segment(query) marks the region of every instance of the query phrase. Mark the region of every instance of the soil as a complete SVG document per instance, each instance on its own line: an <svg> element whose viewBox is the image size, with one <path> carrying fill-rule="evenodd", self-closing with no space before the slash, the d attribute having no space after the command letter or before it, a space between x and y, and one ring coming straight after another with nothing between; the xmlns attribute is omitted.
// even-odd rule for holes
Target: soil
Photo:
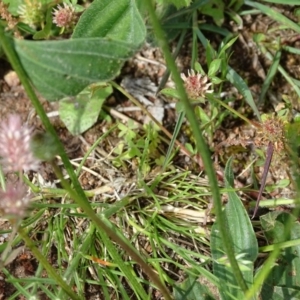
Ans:
<svg viewBox="0 0 300 300"><path fill-rule="evenodd" d="M270 28L279 25L265 16L243 16L244 25L242 29L235 28L231 23L226 24L229 30L240 32L240 37L234 45L230 64L248 84L256 101L261 91L261 86L270 64L254 45L253 34L259 32L266 33ZM43 127L16 75L5 60L0 59L0 120L4 120L10 113L16 113L20 115L23 121L33 127L38 131L43 131ZM79 179L85 190L101 188L110 193L117 188L120 195L124 194L134 186L135 176L135 169L134 162L129 171L121 168L116 168L110 165L111 161L103 161L101 165L93 166L92 160L88 165L95 173L83 172ZM216 170L221 174L228 156L235 153L237 148L241 149L245 137L253 139L255 135L255 129L234 118L227 118L221 125L215 133L210 145L211 149L220 149L212 155L216 163ZM145 45L143 49L125 65L117 81L121 82L128 74L134 78L142 78L149 77L152 83L157 87L166 69L160 50L149 45ZM88 149L110 126L106 121L101 120L81 136L72 136L57 115L50 118L71 159L82 158ZM267 96L267 100L264 105L260 107L261 112L273 112L277 104L283 102L282 95L292 99L295 111L299 109L299 101L288 83L278 73ZM15 278L25 278L33 275L38 265L31 253L25 249L6 267ZM128 109L134 105L116 92L107 101L107 105L111 108L114 118L118 118L114 111L120 110L123 117L129 117L142 124L146 117L142 112ZM235 174L243 173L237 177L237 184L245 186L253 183L250 172L244 169L253 157L253 147L248 146L235 155ZM256 121L250 109L246 106L242 97L235 89L228 85L226 92L234 101L230 104L238 111ZM300 60L298 56L284 53L280 63L292 76L299 79L300 71ZM182 152L173 160L177 167L191 170L196 174L200 173L202 168ZM164 111L163 124L172 134L176 121L176 113L173 106L167 106L166 99L161 99L165 106ZM180 69L186 74L190 63L190 46L187 42L177 61ZM0 299L6 299L15 292L12 285L7 282L4 273L0 272ZM272 168L268 178L267 184L272 184L283 178L287 178L287 172L288 167L283 164L282 168ZM54 184L55 178L51 169L47 164L43 164L38 182L46 184ZM292 47L300 48L300 38L289 31L284 31L281 42ZM107 155L120 139L113 133L98 151ZM46 113L52 113L57 111L58 103L50 103L40 98ZM287 186L286 190L274 191L268 196L275 197L281 197L292 192L291 188ZM98 292L87 286L87 299L95 299ZM0 218L0 231L8 230L10 226L6 219ZM183 130L178 139L183 142L192 141L191 137ZM281 6L277 8L281 10L289 17L293 18L289 7ZM199 46L199 62L205 64L204 50ZM212 45L218 45L220 37L217 35L209 37ZM8 238L8 234L2 234L0 240L1 244ZM256 171L259 179L264 167L259 167ZM149 101L156 102L155 94L147 97ZM116 179L120 180L112 188L110 183ZM271 40L277 37L268 35L267 38ZM35 178L35 174L29 173L30 178ZM166 151L167 144L160 151ZM170 79L167 84L172 85ZM247 194L247 198L254 196Z"/></svg>

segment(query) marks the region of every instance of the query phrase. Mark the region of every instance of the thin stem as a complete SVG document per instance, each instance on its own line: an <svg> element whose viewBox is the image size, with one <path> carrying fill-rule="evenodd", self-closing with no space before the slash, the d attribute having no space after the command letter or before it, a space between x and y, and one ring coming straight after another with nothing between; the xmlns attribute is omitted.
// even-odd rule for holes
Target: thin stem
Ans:
<svg viewBox="0 0 300 300"><path fill-rule="evenodd" d="M109 237L122 247L137 263L141 265L141 266L145 272L162 293L167 300L171 300L170 293L154 272L149 266L142 258L135 248L133 248L131 244L127 244L118 233L113 230L112 226L103 218L101 219L97 217L90 205L86 205L86 203L81 203L81 206L84 210L90 217L94 223L97 227L103 229L99 231L109 251L115 253L114 256L116 258L120 256L116 252L116 251L111 242L108 238ZM73 198L76 202L80 203L80 199L78 199L78 196L64 178L62 172L56 164L52 163L52 166L54 170L56 175L61 181L62 186L67 190L71 198ZM122 268L123 261L118 261L119 268ZM127 278L131 278L133 274L125 274ZM133 279L132 277L131 283L133 283ZM124 269L121 270L125 273Z"/></svg>
<svg viewBox="0 0 300 300"><path fill-rule="evenodd" d="M263 191L265 187L266 183L267 176L269 171L274 151L274 145L270 142L267 149L267 155L262 176L260 189L259 192L256 202L256 203L252 219L255 217Z"/></svg>
<svg viewBox="0 0 300 300"><path fill-rule="evenodd" d="M118 233L114 231L110 225L109 221L104 219L102 220L96 215L91 207L85 194L79 182L67 155L56 133L34 91L25 71L22 66L16 53L11 40L7 38L3 27L0 25L0 43L13 68L17 73L20 80L27 94L41 119L46 130L52 135L57 146L58 152L70 177L74 188L71 188L69 184L62 178L60 178L63 186L69 193L70 197L72 197L85 212L91 220L95 223L100 234L105 234L114 240L118 244L138 263L139 263L145 272L161 292L166 299L171 299L170 293L155 273L143 259L135 248ZM109 239L105 240L112 245L111 250L119 257L114 246ZM118 262L124 266L123 271L129 270L127 266L121 261ZM142 287L141 286L136 279L132 279L130 283L137 282L136 286ZM128 278L132 277L132 273L128 272ZM45 258L41 260L44 262Z"/></svg>
<svg viewBox="0 0 300 300"><path fill-rule="evenodd" d="M237 261L236 261L233 248L227 236L225 218L222 209L222 205L216 176L207 146L201 134L197 120L192 107L189 102L179 73L177 67L169 49L169 47L163 30L155 13L151 0L146 0L144 5L147 5L149 16L153 26L154 32L164 54L167 65L170 70L178 92L185 109L187 117L194 132L194 135L196 140L197 148L202 157L206 173L209 179L210 185L219 226L219 228L229 261L232 267L234 275L239 285L245 293L247 290L247 286L238 265Z"/></svg>
<svg viewBox="0 0 300 300"><path fill-rule="evenodd" d="M55 270L49 263L42 253L37 249L33 242L27 235L24 229L20 227L18 230L18 234L21 236L25 243L27 247L31 250L34 255L43 266L46 270L47 272L59 285L68 295L72 299L76 299L80 300L81 298L76 295L72 290L70 286L63 280L61 276L59 276Z"/></svg>
<svg viewBox="0 0 300 300"><path fill-rule="evenodd" d="M21 64L13 46L12 42L6 35L2 26L0 26L0 43L13 68L16 72L24 88L43 124L47 132L48 132L53 136L55 144L57 145L58 153L60 156L69 175L74 187L78 193L84 201L88 202L88 201L74 171L62 144L57 134L45 112L38 98L35 93L33 88L22 65Z"/></svg>

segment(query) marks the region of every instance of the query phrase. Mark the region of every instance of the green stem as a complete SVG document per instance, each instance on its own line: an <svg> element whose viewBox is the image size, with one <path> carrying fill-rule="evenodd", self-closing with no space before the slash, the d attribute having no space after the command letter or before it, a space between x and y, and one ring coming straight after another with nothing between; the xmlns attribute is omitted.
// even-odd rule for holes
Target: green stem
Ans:
<svg viewBox="0 0 300 300"><path fill-rule="evenodd" d="M17 73L20 80L26 92L42 121L45 128L53 137L58 149L58 153L61 158L73 184L73 189L61 176L60 178L63 186L69 193L70 197L76 201L79 206L83 209L88 216L95 224L101 235L106 235L112 239L118 244L142 267L145 272L161 292L166 300L171 299L170 293L154 271L149 266L143 259L138 252L119 232L115 232L113 228L108 220L98 218L91 207L85 194L79 182L66 153L57 135L35 93L25 71L22 66L16 53L11 40L6 37L3 26L0 26L0 43L13 68ZM139 291L143 299L147 297L141 285L133 276L128 266L121 260L119 260L119 266L125 274L126 277L132 279L128 282L136 287ZM114 256L119 258L120 256L110 240L106 239L109 247Z"/></svg>
<svg viewBox="0 0 300 300"><path fill-rule="evenodd" d="M169 295L170 293L154 272L135 249L127 241L124 237L114 230L109 221L104 218L101 219L97 217L90 205L80 201L81 200L68 183L64 178L62 172L56 164L52 163L53 168L57 177L61 180L61 184L68 192L71 198L75 200L81 206L97 227L102 230L98 230L102 238L103 242L119 267L123 272L126 278L131 278L130 282L136 291L138 291L142 299L146 299L147 297L144 290L140 286L137 281L132 275L131 271L123 262L109 238L113 240L122 247L125 251L129 255L142 267L145 272L158 288L162 293L167 300L171 299Z"/></svg>
<svg viewBox="0 0 300 300"><path fill-rule="evenodd" d="M2 26L0 26L0 43L13 68L16 72L25 90L42 122L47 132L48 132L53 136L55 144L57 145L58 153L60 156L69 175L74 187L80 196L87 202L88 202L83 190L80 185L72 166L65 151L63 146L58 137L55 130L45 112L38 98L35 93L33 88L22 65L21 64L13 46L13 42L7 37Z"/></svg>
<svg viewBox="0 0 300 300"><path fill-rule="evenodd" d="M149 16L153 26L154 32L164 54L167 66L170 70L178 92L185 109L186 114L194 133L198 150L201 155L206 173L209 179L210 185L219 226L219 228L224 246L235 277L239 285L245 293L247 290L247 286L234 255L234 251L229 239L227 237L225 218L222 209L222 204L216 176L207 146L203 138L195 115L193 109L188 100L181 78L174 60L172 57L164 32L155 13L151 0L146 0L144 5L147 5Z"/></svg>
<svg viewBox="0 0 300 300"><path fill-rule="evenodd" d="M235 115L246 122L247 123L252 126L253 124L248 118L244 116L234 109L222 101L216 98L209 95L208 94L208 99L216 102L220 105L224 107L229 111L230 111Z"/></svg>
<svg viewBox="0 0 300 300"><path fill-rule="evenodd" d="M68 295L72 299L76 299L80 300L81 298L76 295L72 290L70 286L59 276L55 270L48 262L44 256L36 247L33 242L27 235L23 228L20 227L18 230L18 234L21 236L25 243L27 247L31 250L34 255L46 270L47 272L59 285Z"/></svg>

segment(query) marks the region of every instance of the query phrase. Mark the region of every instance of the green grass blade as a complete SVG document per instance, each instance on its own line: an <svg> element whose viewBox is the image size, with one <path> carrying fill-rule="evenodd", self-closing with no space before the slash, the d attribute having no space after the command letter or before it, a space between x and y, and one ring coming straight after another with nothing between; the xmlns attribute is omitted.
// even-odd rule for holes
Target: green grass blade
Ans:
<svg viewBox="0 0 300 300"><path fill-rule="evenodd" d="M266 94L273 80L273 79L277 72L281 56L282 51L277 51L274 57L274 59L269 69L266 77L262 86L261 93L259 97L258 105L262 104L264 100Z"/></svg>
<svg viewBox="0 0 300 300"><path fill-rule="evenodd" d="M276 4L291 5L299 5L299 0L261 0L264 2L268 2L273 4L278 3Z"/></svg>
<svg viewBox="0 0 300 300"><path fill-rule="evenodd" d="M31 296L30 293L23 287L21 283L17 282L16 280L10 273L6 268L4 268L0 271L2 271L6 277L6 282L8 282L12 283L17 290L17 292L15 292L13 296L21 295L26 297L28 300ZM11 296L10 300L12 298Z"/></svg>
<svg viewBox="0 0 300 300"><path fill-rule="evenodd" d="M300 55L300 49L298 48L293 47L289 46L282 46L282 49L292 54Z"/></svg>
<svg viewBox="0 0 300 300"><path fill-rule="evenodd" d="M300 90L293 78L287 73L283 67L279 64L278 66L278 70L287 81L289 83L290 83L295 92L297 93L298 97L300 97ZM270 60L271 61L275 60L274 59L273 55L269 52L267 50L263 45L257 42L257 44L262 53L266 56L266 58Z"/></svg>
<svg viewBox="0 0 300 300"><path fill-rule="evenodd" d="M171 158L171 153L174 147L175 142L180 130L185 117L185 113L184 112L180 112L180 114L176 123L175 128L173 133L172 138L169 145L165 160L163 166L163 168L164 170L169 162L170 156Z"/></svg>
<svg viewBox="0 0 300 300"><path fill-rule="evenodd" d="M253 98L250 90L244 80L239 75L236 71L229 66L228 67L228 71L226 76L227 80L233 84L244 97L246 101L256 115L259 120L261 120L261 118L258 110Z"/></svg>
<svg viewBox="0 0 300 300"><path fill-rule="evenodd" d="M88 230L88 234L85 236L83 236L83 240L81 242L82 246L78 248L78 252L73 257L67 269L64 274L64 277L69 284L73 286L74 280L74 272L75 272L79 271L77 269L81 259L82 259L82 254L80 253L86 253L90 247L90 245L94 242L93 237L95 229L95 225L91 224L89 229ZM63 296L61 290L58 296L59 298Z"/></svg>
<svg viewBox="0 0 300 300"><path fill-rule="evenodd" d="M272 19L284 25L298 33L300 33L300 26L283 15L275 10L269 7L264 5L257 2L246 0L244 4L258 9L264 14L268 16ZM284 1L284 4L287 4L286 1ZM299 4L299 1L296 3Z"/></svg>
<svg viewBox="0 0 300 300"><path fill-rule="evenodd" d="M135 274L131 266L124 263L123 259L121 257L116 248L111 241L108 236L103 230L103 232L99 231L99 233L101 236L103 243L107 246L107 250L110 254L112 258L114 263L117 264L120 269L137 295L139 295L141 299L147 299L147 295L144 289L141 284L142 283L139 283L134 274ZM128 243L122 235L117 233L116 229L112 228L112 224L107 220L103 217L102 220L109 227L113 229L118 236L124 240L124 242Z"/></svg>
<svg viewBox="0 0 300 300"><path fill-rule="evenodd" d="M173 54L174 59L176 59L181 49L183 44L184 44L186 35L187 34L187 30L183 30L177 42L176 48ZM157 89L157 93L161 91L167 82L170 75L170 72L167 68L163 75L159 83L159 85Z"/></svg>
<svg viewBox="0 0 300 300"><path fill-rule="evenodd" d="M185 112L190 123L194 134L198 151L202 158L206 173L210 183L215 210L219 221L219 229L221 233L223 243L224 243L231 265L232 263L235 278L237 278L238 284L246 292L247 287L245 282L239 269L238 264L234 256L232 245L227 238L227 234L225 230L225 221L222 210L221 198L215 171L211 159L211 155L200 130L198 122L193 109L190 104L174 59L172 57L167 40L165 39L165 35L160 24L150 0L145 1L154 30L158 41L164 54L167 64L170 69L171 73L185 110Z"/></svg>

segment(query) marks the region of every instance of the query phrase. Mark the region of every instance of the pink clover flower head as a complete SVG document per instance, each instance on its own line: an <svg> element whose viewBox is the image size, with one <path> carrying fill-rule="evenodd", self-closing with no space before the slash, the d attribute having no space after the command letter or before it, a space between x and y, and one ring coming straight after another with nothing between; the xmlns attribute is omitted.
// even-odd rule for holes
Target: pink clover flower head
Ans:
<svg viewBox="0 0 300 300"><path fill-rule="evenodd" d="M195 71L193 70L188 70L188 76L187 76L183 73L181 73L181 77L184 82L184 85L187 93L190 99L195 100L199 98L200 97L204 98L206 93L213 93L213 90L209 90L209 89L212 84L213 83L208 83L208 78L205 74L204 76L199 73L195 73Z"/></svg>
<svg viewBox="0 0 300 300"><path fill-rule="evenodd" d="M0 190L0 208L5 216L22 218L25 214L29 204L30 203L29 198L27 192L27 187L21 182L17 182L16 184L9 182L6 186L6 191Z"/></svg>
<svg viewBox="0 0 300 300"><path fill-rule="evenodd" d="M65 3L62 4L64 5L63 7L59 5L58 4L57 9L54 9L53 14L53 23L56 24L57 27L63 27L69 29L73 28L76 22L77 18L74 7Z"/></svg>
<svg viewBox="0 0 300 300"><path fill-rule="evenodd" d="M22 125L22 122L20 116L15 114L11 114L13 115L9 115L8 119L0 123L0 161L2 164L4 170L8 172L15 172L33 170L37 170L39 166L39 160L35 158L32 152L31 147L31 139L32 129L26 125Z"/></svg>

